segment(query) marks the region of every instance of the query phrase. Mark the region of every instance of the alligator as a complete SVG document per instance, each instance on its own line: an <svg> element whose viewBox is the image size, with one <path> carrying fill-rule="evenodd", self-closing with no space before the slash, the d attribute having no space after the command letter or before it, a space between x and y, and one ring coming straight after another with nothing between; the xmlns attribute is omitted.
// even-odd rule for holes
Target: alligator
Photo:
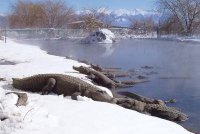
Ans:
<svg viewBox="0 0 200 134"><path fill-rule="evenodd" d="M133 98L121 97L112 97L97 87L86 82L78 78L72 76L61 74L38 74L40 75L35 75L33 76L20 79L16 78L13 78L13 87L26 91L38 92L42 92L43 95L50 94L48 93L53 92L59 95L63 94L65 96L71 96L73 100L74 99L77 100L77 96L79 95L88 97L96 101L106 102L116 104L123 107L143 113L152 114L150 115L155 116L169 120L176 121L183 121L187 120L187 115L174 108L168 107L164 104L152 103L148 103L137 100Z"/></svg>
<svg viewBox="0 0 200 134"><path fill-rule="evenodd" d="M103 86L113 90L113 89L120 88L128 88L134 85L136 83L132 84L124 84L120 82L114 81L101 72L95 70L88 67L82 66L79 67L73 66L73 69L77 71L82 74L88 75L91 80L93 80L93 81L101 86Z"/></svg>
<svg viewBox="0 0 200 134"><path fill-rule="evenodd" d="M112 103L113 99L113 98L104 91L103 91L99 88L88 83L78 78L72 76L61 74L40 74L20 79L16 78L13 78L13 87L19 89L26 91L37 92L42 92L42 95L45 95L50 93L51 92L52 92L59 95L63 94L65 96L71 96L73 100L74 99L77 99L78 94L79 95L88 97L96 101L108 102Z"/></svg>
<svg viewBox="0 0 200 134"><path fill-rule="evenodd" d="M173 121L186 121L188 119L187 115L183 113L175 108L166 106L165 104L159 104L147 103L136 100L131 98L125 97L121 98L115 98L115 103L125 108L134 110L142 113L149 114L153 116L159 117L165 119Z"/></svg>

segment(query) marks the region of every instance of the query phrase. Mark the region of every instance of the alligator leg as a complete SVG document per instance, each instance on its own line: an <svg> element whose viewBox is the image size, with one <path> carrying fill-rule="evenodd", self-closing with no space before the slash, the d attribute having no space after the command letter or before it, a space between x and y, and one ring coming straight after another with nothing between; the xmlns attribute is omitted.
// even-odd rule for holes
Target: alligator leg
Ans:
<svg viewBox="0 0 200 134"><path fill-rule="evenodd" d="M77 96L81 95L81 92L76 92L71 95L72 100L78 100Z"/></svg>
<svg viewBox="0 0 200 134"><path fill-rule="evenodd" d="M46 95L50 93L53 89L56 83L56 80L53 78L49 78L46 85L43 87L42 91L42 95Z"/></svg>

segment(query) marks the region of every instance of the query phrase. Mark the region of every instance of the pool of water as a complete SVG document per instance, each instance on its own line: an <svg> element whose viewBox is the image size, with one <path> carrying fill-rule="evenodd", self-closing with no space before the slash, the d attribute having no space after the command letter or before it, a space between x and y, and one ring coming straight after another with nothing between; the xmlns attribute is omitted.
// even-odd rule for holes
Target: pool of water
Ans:
<svg viewBox="0 0 200 134"><path fill-rule="evenodd" d="M169 41L146 39L134 39L132 40L123 40L118 43L111 45L100 45L96 44L90 45L80 44L78 40L51 40L35 41L31 40L27 41L19 41L21 42L40 46L40 48L46 51L51 54L61 56L70 56L76 59L86 60L92 63L98 64L104 67L118 67L124 70L135 70L141 72L149 78L149 82L140 84L128 89L123 89L126 90L131 91L148 97L160 99L167 100L172 98L178 101L174 104L169 105L180 108L181 110L189 115L189 120L180 124L184 127L195 132L200 132L200 58L200 44L196 43L183 42ZM145 69L141 67L146 66L151 66L154 68Z"/></svg>

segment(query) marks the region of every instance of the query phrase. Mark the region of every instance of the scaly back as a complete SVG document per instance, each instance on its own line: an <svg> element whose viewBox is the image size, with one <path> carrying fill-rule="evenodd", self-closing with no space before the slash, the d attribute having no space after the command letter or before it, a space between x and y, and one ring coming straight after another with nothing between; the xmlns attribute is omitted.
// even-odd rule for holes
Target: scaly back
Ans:
<svg viewBox="0 0 200 134"><path fill-rule="evenodd" d="M15 88L23 90L28 91L36 92L41 91L41 90L44 86L49 78L50 78L49 76L35 75L33 76L20 79L16 78L13 78L13 87L15 87Z"/></svg>

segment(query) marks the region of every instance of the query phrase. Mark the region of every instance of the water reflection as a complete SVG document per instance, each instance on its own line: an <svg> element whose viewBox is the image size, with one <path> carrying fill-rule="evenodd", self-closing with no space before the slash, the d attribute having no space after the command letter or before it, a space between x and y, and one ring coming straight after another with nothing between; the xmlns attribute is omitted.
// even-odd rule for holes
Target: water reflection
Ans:
<svg viewBox="0 0 200 134"><path fill-rule="evenodd" d="M105 52L102 53L103 58L104 57L107 57L111 55L113 55L111 54L115 51L114 50L113 44L102 44L99 46L103 46L101 47L105 48Z"/></svg>

